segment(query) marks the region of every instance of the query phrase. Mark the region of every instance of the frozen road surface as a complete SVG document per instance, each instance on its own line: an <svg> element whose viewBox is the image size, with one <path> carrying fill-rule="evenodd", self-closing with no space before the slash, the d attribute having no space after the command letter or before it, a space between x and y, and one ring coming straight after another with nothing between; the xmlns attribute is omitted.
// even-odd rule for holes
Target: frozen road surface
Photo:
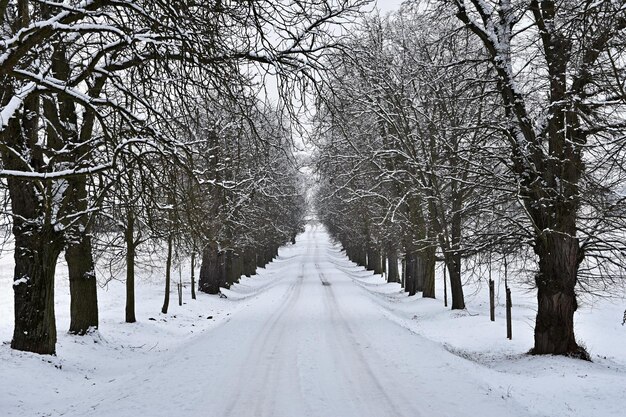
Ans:
<svg viewBox="0 0 626 417"><path fill-rule="evenodd" d="M309 226L293 248L276 260L275 275L265 290L239 302L246 304L220 325L203 333L175 350L164 353L157 362L142 364L109 384L56 410L67 416L138 416L293 417L316 416L325 417L508 416L531 415L526 408L489 385L489 373L482 367L448 352L441 345L430 341L397 324L368 291L354 279L354 267L331 241L323 226Z"/></svg>

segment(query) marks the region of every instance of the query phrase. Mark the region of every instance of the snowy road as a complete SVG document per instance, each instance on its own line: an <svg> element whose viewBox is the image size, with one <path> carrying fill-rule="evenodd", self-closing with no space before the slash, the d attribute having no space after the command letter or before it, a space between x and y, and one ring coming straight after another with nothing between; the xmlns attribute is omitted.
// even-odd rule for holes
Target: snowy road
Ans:
<svg viewBox="0 0 626 417"><path fill-rule="evenodd" d="M99 416L257 416L278 417L321 416L330 417L475 416L505 416L530 415L521 405L489 385L484 371L478 373L478 365L448 353L443 347L409 331L392 321L370 294L351 278L353 266L330 241L323 228L312 226L300 238L288 257L281 257L276 262L282 264L275 270L278 275L264 291L241 302L247 304L221 325L200 335L176 351L166 352L158 362L141 368L100 388L86 398L79 397L63 411L62 415Z"/></svg>

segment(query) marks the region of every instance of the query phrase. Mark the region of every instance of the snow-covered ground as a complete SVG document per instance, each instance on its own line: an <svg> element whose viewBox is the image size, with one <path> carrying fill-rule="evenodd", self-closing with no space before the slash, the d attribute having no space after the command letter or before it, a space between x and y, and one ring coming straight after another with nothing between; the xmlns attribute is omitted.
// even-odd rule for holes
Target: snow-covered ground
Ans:
<svg viewBox="0 0 626 417"><path fill-rule="evenodd" d="M594 363L559 357L532 357L524 354L531 346L535 303L533 295L513 287L513 341L505 339L504 307L498 305L496 323L489 322L486 287L468 286L467 311L453 313L443 307L441 290L436 301L406 296L396 284L386 284L382 278L353 265L329 239L322 226L309 226L295 245L280 249L280 257L257 275L225 291L227 299L200 294L195 302L189 298L189 288L185 288L185 304L179 307L173 290L169 315L159 314L162 301L162 272L144 273L137 285L137 324L124 324L124 284L113 280L99 292L101 323L98 333L86 337L68 336L69 314L68 286L64 266L59 264L56 292L56 305L59 340L56 356L38 356L9 349L12 327L12 265L10 253L0 258L0 354L0 416L309 416L358 417L373 416L623 416L626 404L626 327L620 325L626 303L624 299L600 300L582 305L577 317L576 332L592 354Z"/></svg>

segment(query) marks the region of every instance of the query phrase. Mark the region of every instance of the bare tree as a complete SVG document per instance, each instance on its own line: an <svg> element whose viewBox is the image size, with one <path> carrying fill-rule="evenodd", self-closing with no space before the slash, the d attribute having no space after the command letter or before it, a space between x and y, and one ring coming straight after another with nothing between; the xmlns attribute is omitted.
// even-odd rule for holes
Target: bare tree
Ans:
<svg viewBox="0 0 626 417"><path fill-rule="evenodd" d="M605 141L622 141L624 137L615 131L624 126L623 61L620 57L626 25L626 8L623 3L611 1L514 1L484 2L456 0L447 2L459 20L482 42L489 56L491 66L497 74L497 88L505 118L498 128L508 141L507 148L510 167L518 186L518 195L530 223L533 237L532 246L538 258L538 271L535 278L538 291L538 306L533 354L562 354L588 357L585 351L575 341L573 316L577 308L576 291L580 265L590 252L589 241L599 237L580 216L586 207L585 186L587 173L594 171L592 154L606 150Z"/></svg>

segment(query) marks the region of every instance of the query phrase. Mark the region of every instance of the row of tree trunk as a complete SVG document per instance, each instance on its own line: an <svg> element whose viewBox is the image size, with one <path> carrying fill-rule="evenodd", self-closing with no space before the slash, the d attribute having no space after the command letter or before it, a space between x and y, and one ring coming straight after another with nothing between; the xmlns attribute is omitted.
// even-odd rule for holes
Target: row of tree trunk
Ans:
<svg viewBox="0 0 626 417"><path fill-rule="evenodd" d="M344 242L343 246L349 259L358 265L372 271L376 274L386 274L387 282L399 282L411 297L420 291L425 298L435 298L435 279L436 251L435 247L418 250L405 251L402 258L402 271L399 267L399 254L397 249L389 248L382 250L361 245L352 245ZM453 309L455 300L454 296L457 295L456 304L460 309L464 308L463 295L460 276L460 260L455 257L445 257L446 269L457 279L451 279L451 285L453 296Z"/></svg>
<svg viewBox="0 0 626 417"><path fill-rule="evenodd" d="M198 286L200 291L210 294L216 294L220 293L220 288L228 288L233 284L237 282L242 275L249 277L256 274L257 268L263 268L278 256L279 245L273 244L263 247L254 248L250 247L241 249L227 248L220 248L218 242L212 242L203 249Z"/></svg>

